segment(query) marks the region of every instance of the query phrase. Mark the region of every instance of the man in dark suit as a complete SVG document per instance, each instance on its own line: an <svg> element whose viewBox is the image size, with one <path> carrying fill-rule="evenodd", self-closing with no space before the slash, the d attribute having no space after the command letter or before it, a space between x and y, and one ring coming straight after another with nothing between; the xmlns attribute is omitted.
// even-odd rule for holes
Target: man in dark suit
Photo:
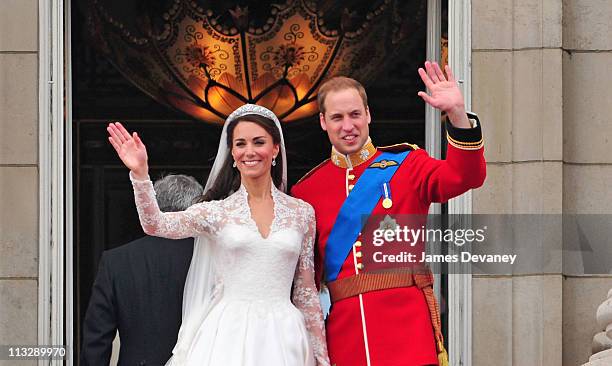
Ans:
<svg viewBox="0 0 612 366"><path fill-rule="evenodd" d="M80 366L94 366L109 365L113 340L118 329L121 342L118 365L163 365L171 356L172 350L176 342L181 320L183 290L193 251L193 238L177 240L146 236L127 244L104 252L100 261L89 304L83 323L83 340L80 358ZM185 211L203 192L203 187L192 177L181 175L169 175L157 181L154 186L160 209L165 212Z"/></svg>

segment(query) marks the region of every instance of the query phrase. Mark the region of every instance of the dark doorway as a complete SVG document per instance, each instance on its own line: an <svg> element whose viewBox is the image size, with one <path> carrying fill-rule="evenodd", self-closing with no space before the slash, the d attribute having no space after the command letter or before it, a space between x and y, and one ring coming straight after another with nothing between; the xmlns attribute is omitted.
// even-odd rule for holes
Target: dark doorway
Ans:
<svg viewBox="0 0 612 366"><path fill-rule="evenodd" d="M204 182L216 153L221 127L194 120L183 114L160 105L127 80L89 44L83 10L75 3L71 15L73 102L74 189L75 237L74 247L76 276L75 297L75 351L80 349L81 325L88 303L99 260L103 251L119 246L144 235L138 221L127 170L116 156L106 139L106 124L110 121L122 121L128 129L138 131L147 145L152 179L156 179L163 174L174 173L191 175ZM371 135L375 144L379 146L409 141L422 147L425 139L425 106L416 93L423 88L416 70L425 61L426 45L426 12L419 19L418 31L410 36L410 42L398 45L397 54L383 67L375 80L366 86L372 118ZM300 177L329 156L330 145L324 132L320 129L317 115L308 119L284 125L284 131L288 151L289 185L294 184Z"/></svg>

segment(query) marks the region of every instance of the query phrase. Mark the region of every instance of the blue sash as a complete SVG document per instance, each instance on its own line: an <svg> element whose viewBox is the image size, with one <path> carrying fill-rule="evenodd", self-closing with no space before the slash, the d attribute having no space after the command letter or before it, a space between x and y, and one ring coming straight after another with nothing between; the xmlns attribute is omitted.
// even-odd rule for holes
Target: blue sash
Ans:
<svg viewBox="0 0 612 366"><path fill-rule="evenodd" d="M384 183L388 183L410 151L405 151L400 153L384 152L377 157L364 172L348 195L337 216L327 241L325 251L325 266L326 280L330 282L336 279L347 256L360 233L366 221L364 217L369 216L381 197L381 187Z"/></svg>

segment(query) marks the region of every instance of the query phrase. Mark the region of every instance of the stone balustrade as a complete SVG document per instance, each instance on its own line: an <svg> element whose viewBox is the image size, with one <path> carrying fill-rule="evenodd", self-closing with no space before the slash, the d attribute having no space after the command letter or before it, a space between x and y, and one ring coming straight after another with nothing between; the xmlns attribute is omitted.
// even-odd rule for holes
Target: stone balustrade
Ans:
<svg viewBox="0 0 612 366"><path fill-rule="evenodd" d="M607 293L607 298L597 309L596 317L599 328L604 330L594 335L592 349L593 355L589 358L589 362L582 366L597 366L612 365L612 289Z"/></svg>

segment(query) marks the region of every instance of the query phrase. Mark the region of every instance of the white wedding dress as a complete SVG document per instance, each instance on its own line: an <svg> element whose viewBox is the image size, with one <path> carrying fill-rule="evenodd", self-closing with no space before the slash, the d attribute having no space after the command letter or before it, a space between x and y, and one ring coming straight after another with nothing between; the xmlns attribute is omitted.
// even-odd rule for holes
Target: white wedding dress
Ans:
<svg viewBox="0 0 612 366"><path fill-rule="evenodd" d="M199 324L192 324L194 331L180 356L176 352L168 364L184 366L300 366L329 365L320 303L314 281L313 248L315 229L314 211L311 206L272 187L272 195L274 202L274 217L268 237L263 238L250 214L247 190L243 187L224 200L199 203L182 212L163 213L159 210L151 182L132 179L138 212L143 228L147 234L175 239L188 237L207 236L206 244L213 246L215 281L212 305L201 317L186 317Z"/></svg>

